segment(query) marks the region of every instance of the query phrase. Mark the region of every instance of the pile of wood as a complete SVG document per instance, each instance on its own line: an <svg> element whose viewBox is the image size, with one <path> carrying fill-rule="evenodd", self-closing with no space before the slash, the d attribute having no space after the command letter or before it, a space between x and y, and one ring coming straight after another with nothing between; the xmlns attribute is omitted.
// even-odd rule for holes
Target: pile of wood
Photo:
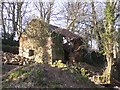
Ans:
<svg viewBox="0 0 120 90"><path fill-rule="evenodd" d="M2 54L2 64L6 64L15 65L23 65L30 64L36 62L34 60L23 57L19 56L19 55L6 52L5 52L3 53Z"/></svg>

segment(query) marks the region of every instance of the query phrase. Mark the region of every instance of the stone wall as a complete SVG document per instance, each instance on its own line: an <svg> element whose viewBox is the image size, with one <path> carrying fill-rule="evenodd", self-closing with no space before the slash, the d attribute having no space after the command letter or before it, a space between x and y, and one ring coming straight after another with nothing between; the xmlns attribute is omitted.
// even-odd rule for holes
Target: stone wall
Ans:
<svg viewBox="0 0 120 90"><path fill-rule="evenodd" d="M49 31L47 27L49 26L47 25L43 22L39 20L35 19L33 19L28 25L26 28L26 31L23 33L22 34L20 39L19 54L21 56L23 56L29 58L34 58L35 60L36 61L40 63L47 63L51 64L52 62L52 60L61 59L61 61L64 57L63 45L62 40L62 36L57 34L54 34ZM31 56L29 54L31 50L31 53L33 53L32 51L34 51L34 54L35 55Z"/></svg>
<svg viewBox="0 0 120 90"><path fill-rule="evenodd" d="M51 37L49 35L47 25L45 23L38 19L34 19L27 25L26 30L26 31L22 33L21 37L20 38L19 54L21 56L23 56L27 58L34 58L35 60L36 61L40 63L41 63L45 62L46 64L46 60L44 59L47 59L51 61L52 58L51 53Z"/></svg>
<svg viewBox="0 0 120 90"><path fill-rule="evenodd" d="M29 50L34 50L33 45L30 41L31 40L27 37L28 36L23 33L21 36L20 40L19 49L19 55L27 58L31 58L33 57L29 57Z"/></svg>
<svg viewBox="0 0 120 90"><path fill-rule="evenodd" d="M49 37L48 36L46 45L42 46L38 45L40 46L37 46L37 43L33 42L34 40L32 37L31 39L23 35L22 35L20 39L19 54L21 56L23 56L27 58L34 59L35 59L35 61L39 62L37 63L42 63L47 61L45 60L50 60L46 62L48 62L52 59L52 51L51 48L52 50L51 45L51 37ZM34 55L30 56L30 51L33 51Z"/></svg>

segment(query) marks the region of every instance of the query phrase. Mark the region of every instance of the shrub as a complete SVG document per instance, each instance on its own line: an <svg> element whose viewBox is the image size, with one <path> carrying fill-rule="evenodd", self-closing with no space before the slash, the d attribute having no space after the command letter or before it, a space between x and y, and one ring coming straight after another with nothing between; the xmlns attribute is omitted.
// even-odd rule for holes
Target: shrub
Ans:
<svg viewBox="0 0 120 90"><path fill-rule="evenodd" d="M24 74L27 74L27 71L23 70L19 70L12 72L8 77L9 80L14 80L20 76Z"/></svg>
<svg viewBox="0 0 120 90"><path fill-rule="evenodd" d="M62 68L67 66L63 63L62 64L62 60L57 60L59 61L56 61L50 66L55 67Z"/></svg>

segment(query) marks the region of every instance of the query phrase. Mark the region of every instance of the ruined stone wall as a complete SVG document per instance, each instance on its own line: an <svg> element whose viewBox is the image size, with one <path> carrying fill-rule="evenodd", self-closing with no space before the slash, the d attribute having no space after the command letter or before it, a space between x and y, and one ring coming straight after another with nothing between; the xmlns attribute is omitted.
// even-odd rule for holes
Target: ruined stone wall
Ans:
<svg viewBox="0 0 120 90"><path fill-rule="evenodd" d="M40 63L48 63L52 62L52 53L51 55L52 51L51 44L52 41L47 29L48 29L47 26L46 24L45 26L45 23L38 19L33 19L28 25L26 28L26 31L21 35L20 42L19 51L19 55L22 56L29 58L33 58L36 61ZM30 50L33 55L31 57L30 54Z"/></svg>
<svg viewBox="0 0 120 90"><path fill-rule="evenodd" d="M53 33L49 30L48 29L49 26L45 23L40 20L36 19L33 19L28 25L26 28L26 32L24 32L21 36L20 40L19 55L29 58L34 58L35 60L36 61L40 63L47 63L51 64L54 60L63 60L64 58L63 42L63 38L62 36L58 34L53 32ZM30 49L34 51L34 55L33 56L29 56Z"/></svg>
<svg viewBox="0 0 120 90"><path fill-rule="evenodd" d="M29 52L28 51L30 50L28 49L32 47L32 44L31 46L28 38L25 34L22 34L20 39L19 50L19 55L22 56L27 57L28 59L29 55Z"/></svg>
<svg viewBox="0 0 120 90"><path fill-rule="evenodd" d="M40 47L36 47L38 46L34 43L33 44L33 39L28 37L27 35L23 34L22 33L20 40L19 53L20 56L23 56L27 58L35 58L35 55L37 51L38 51ZM29 56L29 51L32 50L34 51L34 55L33 56Z"/></svg>

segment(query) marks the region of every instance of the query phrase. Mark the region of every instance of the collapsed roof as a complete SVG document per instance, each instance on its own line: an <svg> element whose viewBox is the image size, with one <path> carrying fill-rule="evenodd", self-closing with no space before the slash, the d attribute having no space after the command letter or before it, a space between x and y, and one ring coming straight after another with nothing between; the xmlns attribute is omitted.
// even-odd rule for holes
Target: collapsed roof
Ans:
<svg viewBox="0 0 120 90"><path fill-rule="evenodd" d="M61 35L65 37L67 39L73 40L76 39L81 38L81 39L83 38L79 36L69 31L70 30L60 28L56 26L50 25L49 27L49 31L50 29L51 31Z"/></svg>

